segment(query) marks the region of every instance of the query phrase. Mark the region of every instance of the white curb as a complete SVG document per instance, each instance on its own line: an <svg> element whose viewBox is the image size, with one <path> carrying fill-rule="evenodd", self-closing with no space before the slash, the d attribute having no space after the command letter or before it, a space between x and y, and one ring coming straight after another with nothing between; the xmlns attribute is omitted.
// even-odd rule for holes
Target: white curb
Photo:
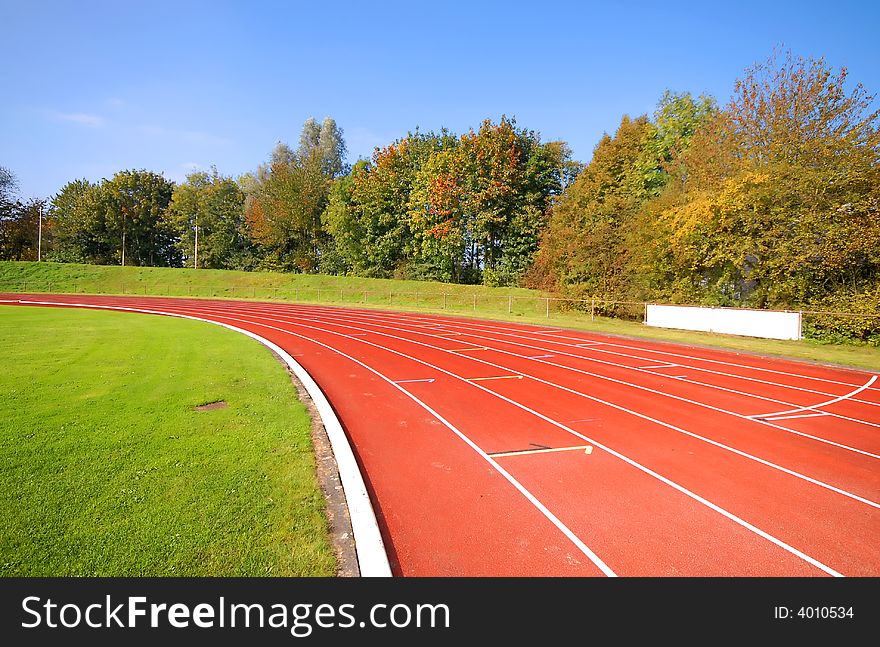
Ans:
<svg viewBox="0 0 880 647"><path fill-rule="evenodd" d="M361 473L348 440L336 415L323 392L308 372L288 353L274 343L254 333L231 325L194 316L168 312L117 306L107 306L79 303L18 300L18 303L27 304L80 307L161 315L195 320L218 325L245 335L259 342L277 354L290 368L303 384L314 403L327 433L339 472L352 526L360 574L364 577L390 577L392 573L374 511Z"/></svg>

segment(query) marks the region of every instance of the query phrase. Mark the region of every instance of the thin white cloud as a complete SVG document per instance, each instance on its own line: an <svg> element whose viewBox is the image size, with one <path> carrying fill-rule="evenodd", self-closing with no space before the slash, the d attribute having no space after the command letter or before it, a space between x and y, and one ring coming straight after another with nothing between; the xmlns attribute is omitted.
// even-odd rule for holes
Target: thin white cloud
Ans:
<svg viewBox="0 0 880 647"><path fill-rule="evenodd" d="M102 116L96 114L86 113L73 113L51 112L51 118L57 121L72 123L88 127L95 128L102 127L106 122Z"/></svg>

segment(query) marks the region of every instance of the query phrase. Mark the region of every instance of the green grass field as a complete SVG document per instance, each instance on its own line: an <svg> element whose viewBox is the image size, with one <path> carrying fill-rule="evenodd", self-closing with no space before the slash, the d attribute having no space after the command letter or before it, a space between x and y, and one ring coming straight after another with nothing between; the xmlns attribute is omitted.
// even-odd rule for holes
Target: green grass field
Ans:
<svg viewBox="0 0 880 647"><path fill-rule="evenodd" d="M312 452L309 417L283 367L258 343L233 332L199 322L135 314L0 306L0 518L0 576L323 576L335 574L336 567ZM201 412L193 407L222 399L229 408Z"/></svg>
<svg viewBox="0 0 880 647"><path fill-rule="evenodd" d="M162 268L106 266L2 261L0 265L0 292L45 292L162 295L286 301L427 312L559 326L608 334L667 341L874 370L880 370L880 348L856 344L830 344L814 340L782 341L645 327L641 322L597 316L593 321L588 313L563 309L558 301L546 301L547 293L521 288L496 288L442 283L315 275ZM641 305L630 305L633 316L639 316Z"/></svg>

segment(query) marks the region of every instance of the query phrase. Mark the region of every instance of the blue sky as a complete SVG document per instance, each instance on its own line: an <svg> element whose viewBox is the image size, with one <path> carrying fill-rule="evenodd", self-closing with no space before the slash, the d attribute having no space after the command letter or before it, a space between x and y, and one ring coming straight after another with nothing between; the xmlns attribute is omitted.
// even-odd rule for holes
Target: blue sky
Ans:
<svg viewBox="0 0 880 647"><path fill-rule="evenodd" d="M413 129L466 131L488 117L515 116L519 126L538 131L544 140L566 139L579 160L588 160L603 131L613 132L623 114L651 113L664 89L712 94L724 104L743 70L781 47L803 56L824 57L834 68L844 67L872 93L880 93L880 2L602 2L365 2L193 2L0 0L0 62L0 164L15 172L23 197L49 197L74 178L100 179L126 168L147 168L180 182L191 169L216 166L222 174L237 176L263 163L278 140L296 144L305 119L332 116L344 130L351 162Z"/></svg>

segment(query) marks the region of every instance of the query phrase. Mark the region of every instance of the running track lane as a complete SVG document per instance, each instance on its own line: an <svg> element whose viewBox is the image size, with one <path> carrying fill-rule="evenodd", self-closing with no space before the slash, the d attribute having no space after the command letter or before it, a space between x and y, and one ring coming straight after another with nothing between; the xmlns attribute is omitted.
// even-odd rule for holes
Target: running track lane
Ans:
<svg viewBox="0 0 880 647"><path fill-rule="evenodd" d="M395 573L406 575L879 575L880 571L880 469L880 384L868 373L660 343L626 340L552 328L424 315L290 304L69 295L5 295L2 299L135 308L199 317L240 327L278 343L310 371L337 411L361 464Z"/></svg>

